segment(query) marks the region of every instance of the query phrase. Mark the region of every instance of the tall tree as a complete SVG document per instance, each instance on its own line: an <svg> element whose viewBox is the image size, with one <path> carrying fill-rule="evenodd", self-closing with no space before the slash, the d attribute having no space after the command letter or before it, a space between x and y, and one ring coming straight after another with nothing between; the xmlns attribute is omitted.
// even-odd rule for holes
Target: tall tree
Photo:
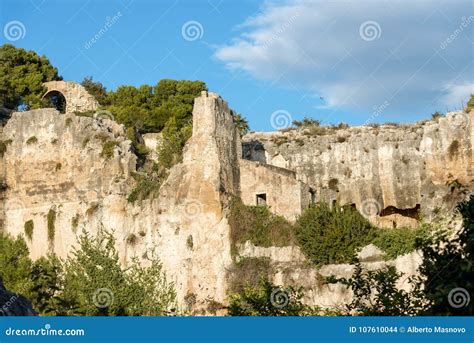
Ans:
<svg viewBox="0 0 474 343"><path fill-rule="evenodd" d="M42 102L41 98L45 91L42 85L43 82L62 79L58 74L58 70L52 66L49 60L44 56L39 56L36 52L14 47L13 45L7 44L0 47L0 107L4 107L15 110L21 107L31 109L41 107Z"/></svg>

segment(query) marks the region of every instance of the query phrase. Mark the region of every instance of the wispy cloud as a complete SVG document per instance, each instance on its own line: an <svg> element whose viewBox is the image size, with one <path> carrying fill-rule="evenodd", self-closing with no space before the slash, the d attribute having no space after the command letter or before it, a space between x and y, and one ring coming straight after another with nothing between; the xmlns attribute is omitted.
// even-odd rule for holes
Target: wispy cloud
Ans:
<svg viewBox="0 0 474 343"><path fill-rule="evenodd" d="M258 79L276 80L283 86L294 84L323 98L325 107L355 108L359 110L369 111L388 100L392 111L420 111L430 105L443 109L447 106L460 107L460 99L467 99L474 83L473 44L474 20L469 20L472 9L470 1L451 1L443 2L430 0L422 1L309 1L294 0L283 3L266 3L258 14L248 19L239 27L240 33L225 45L217 48L215 55L231 69L243 70ZM454 35L454 39L447 45L446 40Z"/></svg>

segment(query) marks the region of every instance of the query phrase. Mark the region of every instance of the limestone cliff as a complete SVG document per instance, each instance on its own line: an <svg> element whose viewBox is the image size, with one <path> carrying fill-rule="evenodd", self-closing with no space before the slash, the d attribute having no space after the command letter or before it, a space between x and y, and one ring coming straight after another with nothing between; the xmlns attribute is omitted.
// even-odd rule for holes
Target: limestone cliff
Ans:
<svg viewBox="0 0 474 343"><path fill-rule="evenodd" d="M316 200L333 201L355 205L365 215L381 225L390 226L415 225L421 215L428 219L438 212L451 210L466 189L474 190L474 155L473 151L474 135L473 127L474 113L454 112L436 120L412 125L390 125L343 128L333 127L328 128L316 127L265 133L251 133L244 137L243 142L244 158L294 170L298 179L308 184L316 192Z"/></svg>

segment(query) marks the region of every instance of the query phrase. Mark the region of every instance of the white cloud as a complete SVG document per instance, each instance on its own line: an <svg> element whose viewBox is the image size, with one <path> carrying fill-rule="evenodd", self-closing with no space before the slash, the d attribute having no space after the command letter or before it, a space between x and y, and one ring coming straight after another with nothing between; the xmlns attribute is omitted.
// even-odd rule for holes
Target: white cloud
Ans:
<svg viewBox="0 0 474 343"><path fill-rule="evenodd" d="M244 70L257 79L276 80L283 86L294 85L324 98L327 106L369 110L389 100L392 110L407 108L419 111L427 106L445 104L469 91L469 84L473 84L472 45L474 20L470 21L465 18L471 9L471 1L458 1L442 3L438 1L330 1L309 1L293 0L283 3L266 3L258 14L250 18L240 26L241 33L229 43L216 49L216 57L225 63L228 68ZM453 32L458 32L454 40L445 46L440 47ZM378 23L365 31L360 26L367 22ZM464 21L468 23L461 32L456 31ZM375 36L365 36L372 34L375 29Z"/></svg>

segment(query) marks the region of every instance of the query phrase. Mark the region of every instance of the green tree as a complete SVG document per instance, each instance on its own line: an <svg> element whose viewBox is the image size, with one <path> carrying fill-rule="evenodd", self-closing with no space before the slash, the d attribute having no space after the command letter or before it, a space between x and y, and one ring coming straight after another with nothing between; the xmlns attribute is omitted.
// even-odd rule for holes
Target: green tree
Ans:
<svg viewBox="0 0 474 343"><path fill-rule="evenodd" d="M58 74L57 69L53 67L46 57L37 55L34 51L29 51L6 44L0 47L0 106L12 109L17 109L22 106L28 109L41 107L44 103L40 100L46 90L41 84L48 81L63 79Z"/></svg>
<svg viewBox="0 0 474 343"><path fill-rule="evenodd" d="M9 290L13 292L19 293L24 295L30 287L30 283L29 276L32 269L32 262L29 257L29 253L27 245L23 237L19 236L14 238L7 234L0 233L0 276L3 280L5 287Z"/></svg>
<svg viewBox="0 0 474 343"><path fill-rule="evenodd" d="M106 89L103 85L102 83L93 81L92 75L84 78L81 84L90 94L94 96L101 106L102 105L107 105L108 103L108 94Z"/></svg>
<svg viewBox="0 0 474 343"><path fill-rule="evenodd" d="M419 269L421 276L418 282L425 284L425 294L431 305L426 313L430 315L474 315L474 302L472 298L474 293L474 194L469 199L459 204L458 210L463 219L463 228L455 238L448 232L441 232L437 235L418 241L418 249L422 250L423 262Z"/></svg>
<svg viewBox="0 0 474 343"><path fill-rule="evenodd" d="M152 260L151 267L143 268L139 266L138 261L134 260L126 269L122 268L115 245L115 239L111 233L105 232L101 234L96 238L91 237L86 231L79 238L79 247L73 250L65 265L63 300L68 307L66 311L67 315L166 315L168 310L175 308L175 292L172 284L167 282L160 263Z"/></svg>
<svg viewBox="0 0 474 343"><path fill-rule="evenodd" d="M250 130L250 127L246 118L242 115L238 113L237 113L235 114L234 115L234 122L238 129L240 133L241 138L242 137L247 134Z"/></svg>
<svg viewBox="0 0 474 343"><path fill-rule="evenodd" d="M64 309L67 307L64 303L60 295L62 291L62 285L61 274L63 273L62 264L58 257L54 255L49 255L46 257L42 257L33 263L29 276L31 284L28 291L25 295L31 300L34 308L38 313L40 315L65 315Z"/></svg>

